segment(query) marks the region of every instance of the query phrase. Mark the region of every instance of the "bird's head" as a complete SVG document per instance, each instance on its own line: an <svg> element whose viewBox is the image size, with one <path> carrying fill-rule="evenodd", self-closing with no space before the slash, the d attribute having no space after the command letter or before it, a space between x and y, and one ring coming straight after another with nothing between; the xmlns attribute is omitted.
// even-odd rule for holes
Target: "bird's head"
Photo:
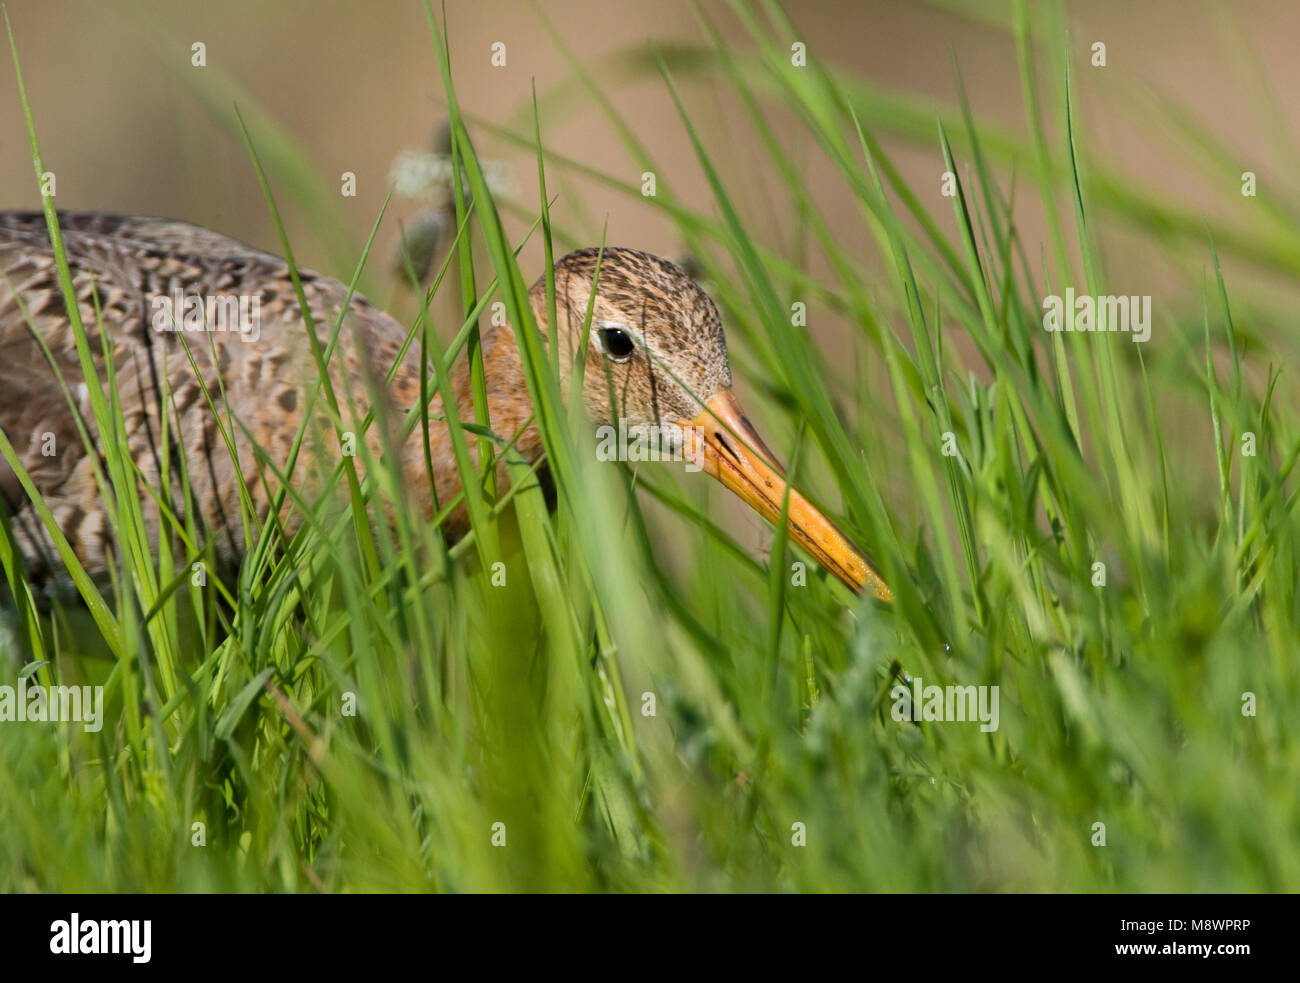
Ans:
<svg viewBox="0 0 1300 983"><path fill-rule="evenodd" d="M725 340L717 309L706 293L674 264L655 256L632 249L609 247L603 253L593 248L571 253L556 264L555 282L561 363L571 366L586 342L586 357L583 374L583 399L588 416L599 425L621 421L631 430L653 426L671 428L679 421L694 418L701 405L732 382ZM533 286L532 307L545 319L545 279ZM589 330L584 333L588 305L592 305ZM593 284L598 282L597 295L591 304Z"/></svg>
<svg viewBox="0 0 1300 983"><path fill-rule="evenodd" d="M586 345L581 394L587 414L597 426L621 422L633 437L653 429L661 443L685 455L770 521L779 522L787 487L784 472L744 413L734 394L722 323L714 303L701 287L672 262L637 250L611 247L573 252L555 264L557 333L561 364L570 367ZM857 593L869 587L881 600L893 598L880 576L833 524L798 492L790 488L788 511L790 537ZM532 287L531 305L546 333L545 277ZM571 374L561 373L567 400Z"/></svg>

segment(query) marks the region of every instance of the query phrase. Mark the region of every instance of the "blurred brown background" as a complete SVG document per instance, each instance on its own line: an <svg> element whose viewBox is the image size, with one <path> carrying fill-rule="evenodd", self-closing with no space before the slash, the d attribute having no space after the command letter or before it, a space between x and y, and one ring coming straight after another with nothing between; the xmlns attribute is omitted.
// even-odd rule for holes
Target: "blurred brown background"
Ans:
<svg viewBox="0 0 1300 983"><path fill-rule="evenodd" d="M358 174L358 196L337 201L347 240L361 244L386 193L391 161L403 148L427 148L443 110L437 59L417 0L236 0L215 4L198 0L9 0L8 5L46 164L56 174L59 206L151 213L184 218L266 247L275 245L272 227L222 86L229 80L245 93L241 109L260 108L309 154L323 187L337 191L343 170ZM1264 184L1282 168L1262 127L1257 95L1235 79L1222 21L1225 10L1262 57L1262 71L1277 94L1300 92L1300 8L1289 0L1207 3L1102 1L1069 4L1072 35L1082 60L1092 39L1108 43L1109 68L1079 80L1079 97L1094 143L1122 173L1214 209L1231 200L1186 174L1180 160L1167 158L1159 136L1112 109L1136 89L1166 92L1233 147ZM976 111L1021 134L1025 132L1015 48L1009 36L986 21L1005 18L1005 3L930 5L902 0L812 1L788 6L811 55L938 106L954 103L953 58L957 55ZM516 121L527 107L533 79L542 93L570 75L564 59L544 28L537 4L515 0L450 0L446 7L459 93L466 110L498 122ZM691 1L560 0L545 4L546 15L583 62L598 67L619 52L651 40L708 43ZM788 213L784 202L768 202L753 139L724 94L689 82L682 85L692 111L697 112L757 235L769 236ZM606 95L672 172L658 175L688 202L711 210L707 187L661 79L612 84ZM641 202L588 182L560 188L555 220L595 235L607 216L610 241L676 255L681 248L664 218ZM545 143L592 166L637 182L642 166L629 158L596 108L578 102L542 121ZM0 69L0 207L31 207L39 203L12 68ZM347 268L321 246L283 188L278 190L301 261L342 276ZM838 234L872 252L856 209L835 206L843 181L818 181L816 161L810 180ZM512 162L522 202L536 204L535 167L527 152L483 138L480 151ZM909 176L930 183L940 168L937 147L893 147ZM745 33L724 3L707 2L703 9L740 46ZM207 45L207 69L189 66L193 41ZM490 45L507 44L507 67L492 67ZM380 235L380 249L392 248L398 230L390 220ZM393 217L411 214L417 204L397 200ZM937 218L951 228L951 208L936 207ZM1023 219L1032 231L1034 200ZM254 126L259 147L268 135Z"/></svg>

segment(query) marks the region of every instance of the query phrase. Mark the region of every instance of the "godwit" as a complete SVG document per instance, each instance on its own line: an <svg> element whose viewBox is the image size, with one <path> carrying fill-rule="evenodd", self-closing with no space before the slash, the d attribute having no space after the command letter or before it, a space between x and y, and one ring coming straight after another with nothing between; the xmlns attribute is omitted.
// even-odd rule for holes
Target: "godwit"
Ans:
<svg viewBox="0 0 1300 983"><path fill-rule="evenodd" d="M185 457L193 503L224 561L237 561L243 548L236 460L260 518L269 515L274 489L258 463L254 440L278 467L285 463L318 373L286 260L202 228L172 220L96 213L62 213L59 221L80 312L102 378L104 371L98 322L101 317L114 357L129 450L142 480L159 494L164 413ZM581 399L593 425L611 424L617 414L629 427L658 426L702 455L702 467L771 522L779 521L786 488L783 472L734 397L722 325L714 304L703 290L672 263L637 250L607 247L601 260ZM0 223L0 424L75 553L92 575L106 573L114 561L112 538L95 475L96 456L87 453L77 416L96 442L95 421L43 214L3 212ZM359 420L369 409L369 394L401 358L385 397L393 409L417 407L421 392L418 344L401 353L408 329L358 295L353 297L329 368L336 390L351 393ZM790 537L853 590L892 598L881 577L834 525L799 493L790 490L788 512ZM490 423L495 433L513 437L531 417L529 395L512 329L486 328L482 340ZM560 354L565 361L577 357L599 251L585 248L556 264ZM9 464L0 459L0 490L31 580L52 577L62 568L49 537ZM319 338L324 346L348 295L343 283L303 270L300 279ZM448 502L461 488L446 425L432 421L428 432L438 502ZM409 493L427 514L433 511L422 440L414 435L399 446ZM175 329L187 296L200 298L208 320L198 343L188 334L188 353ZM474 419L468 365L461 358L452 379L462 418ZM229 429L237 452L232 459L208 396L243 422ZM516 441L522 457L535 461L543 454L539 435L529 426ZM531 290L531 304L549 344L544 277ZM153 495L141 489L149 541L157 543L159 514ZM468 521L462 511L447 522L448 536L463 535ZM219 331L210 315L223 311L242 320ZM307 427L304 451L324 453ZM441 396L430 402L430 418L442 418ZM60 374L73 396L73 407L58 382ZM374 427L373 451L383 452ZM257 324L244 322L254 307Z"/></svg>

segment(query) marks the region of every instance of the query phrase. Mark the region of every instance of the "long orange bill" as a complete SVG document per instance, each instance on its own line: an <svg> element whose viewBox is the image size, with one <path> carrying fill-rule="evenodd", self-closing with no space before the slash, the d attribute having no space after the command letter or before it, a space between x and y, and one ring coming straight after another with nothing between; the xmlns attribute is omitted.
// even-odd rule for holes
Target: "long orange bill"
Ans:
<svg viewBox="0 0 1300 983"><path fill-rule="evenodd" d="M695 419L682 424L687 436L687 448L705 470L773 524L779 522L788 483L780 465L750 423L733 393L725 388L718 392ZM893 601L892 593L879 574L832 522L794 489L789 488L788 533L794 541L855 592L861 594L868 586L880 600Z"/></svg>

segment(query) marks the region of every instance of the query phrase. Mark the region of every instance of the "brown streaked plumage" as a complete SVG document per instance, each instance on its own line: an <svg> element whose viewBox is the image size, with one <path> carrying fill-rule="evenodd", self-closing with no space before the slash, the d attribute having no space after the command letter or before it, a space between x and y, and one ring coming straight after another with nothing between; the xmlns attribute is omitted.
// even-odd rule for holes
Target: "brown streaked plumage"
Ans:
<svg viewBox="0 0 1300 983"><path fill-rule="evenodd" d="M186 457L192 501L223 559L235 562L243 551L235 459L261 518L268 515L276 488L272 472L259 465L253 441L282 469L318 376L286 261L207 230L177 221L96 213L61 213L59 219L82 321L103 378L96 301L113 354L129 449L144 482L159 490L164 391L171 400L165 411ZM601 262L581 398L592 422L665 426L719 480L771 521L778 521L786 488L782 472L733 397L724 336L716 309L708 296L673 263L632 249L606 248ZM78 433L78 418L100 443L42 213L4 212L0 214L0 424L75 552L93 575L113 564L111 534L91 457ZM359 432L371 391L383 391L393 420L419 404L420 354L412 344L387 388L377 387L397 359L408 329L358 295L352 297L329 372L342 406L344 428ZM813 506L792 490L789 508L791 537L848 585L889 600L889 590L863 557ZM483 331L483 349L491 429L509 438L526 423L532 410L513 333L507 326ZM255 332L184 332L193 361L176 331L158 330L159 300L177 293L256 299L261 309ZM556 265L559 355L567 366L579 350L598 252L592 248L569 254ZM13 470L0 458L0 504L7 510L32 580L54 577L62 564ZM320 342L325 346L347 296L345 285L307 270L299 275ZM432 422L429 430L438 502L450 501L460 486L444 424ZM409 492L423 512L433 514L421 438L414 434L400 445ZM338 459L337 449L313 446L334 427L307 427L304 450L293 480L309 487L318 474L307 461ZM233 428L236 456L232 460L203 390L243 422ZM467 367L461 359L452 383L461 417L473 419ZM543 454L536 430L530 425L516 443L526 460ZM548 339L543 279L531 291L532 306ZM158 509L149 493L142 492L150 541L157 542ZM71 407L32 329L43 341L78 405ZM464 532L467 520L462 512L447 522L450 536ZM383 452L377 426L366 436L375 454ZM181 514L179 479L166 493ZM442 397L433 397L429 416L442 416ZM343 394L350 393L359 417L351 419Z"/></svg>

